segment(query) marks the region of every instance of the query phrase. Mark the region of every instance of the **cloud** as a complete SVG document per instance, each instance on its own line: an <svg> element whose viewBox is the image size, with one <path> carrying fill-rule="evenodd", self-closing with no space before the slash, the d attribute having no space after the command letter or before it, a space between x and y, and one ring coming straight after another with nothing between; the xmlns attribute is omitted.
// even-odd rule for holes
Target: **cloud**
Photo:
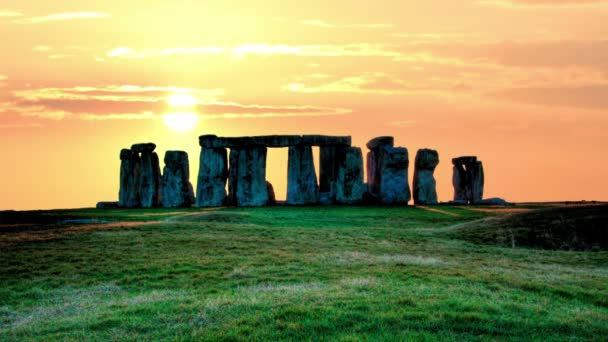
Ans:
<svg viewBox="0 0 608 342"><path fill-rule="evenodd" d="M15 17L19 17L24 15L21 12L13 10L5 9L0 9L0 18Z"/></svg>
<svg viewBox="0 0 608 342"><path fill-rule="evenodd" d="M106 13L94 12L71 12L67 13L61 13L53 14L45 16L32 17L21 20L19 22L32 24L49 22L70 20L81 19L102 19L111 17L111 15Z"/></svg>
<svg viewBox="0 0 608 342"><path fill-rule="evenodd" d="M137 50L133 48L125 46L114 48L106 52L106 56L112 58L156 58L174 55L215 54L227 53L236 58L245 58L249 56L271 56L275 55L294 56L321 57L345 57L349 56L370 57L386 57L397 58L402 55L397 51L391 50L391 47L380 44L357 44L335 45L299 45L277 44L272 45L268 44L244 44L231 47L216 47L212 46L204 47L182 47L158 49L149 49Z"/></svg>
<svg viewBox="0 0 608 342"><path fill-rule="evenodd" d="M196 113L200 113L202 119L217 119L287 117L302 117L336 115L342 115L351 113L351 109L316 106L310 106L243 104L231 101L223 101L218 98L223 95L223 90L168 87L114 86L100 87L46 88L15 91L11 103L7 106L0 108L0 112L11 112L26 116L58 120L71 117L86 120L139 120L152 119L174 110L167 103L166 98L173 93L187 93L197 98L197 104L189 109Z"/></svg>
<svg viewBox="0 0 608 342"><path fill-rule="evenodd" d="M37 45L32 48L32 51L37 52L44 52L51 51L53 48L51 46L43 45Z"/></svg>
<svg viewBox="0 0 608 342"><path fill-rule="evenodd" d="M389 24L334 24L328 23L324 21L316 19L312 19L308 20L302 20L298 22L303 25L314 26L322 28L333 29L386 29L391 28L395 25Z"/></svg>
<svg viewBox="0 0 608 342"><path fill-rule="evenodd" d="M398 121L392 121L387 123L388 126L391 126L399 128L408 128L413 127L416 123L416 121L414 120L400 120Z"/></svg>
<svg viewBox="0 0 608 342"><path fill-rule="evenodd" d="M4 75L0 74L0 81L3 81L7 79L8 77Z"/></svg>
<svg viewBox="0 0 608 342"><path fill-rule="evenodd" d="M603 85L597 85L574 87L558 87L518 88L505 90L491 94L491 96L504 100L553 107L566 107L597 110L604 110L608 109L608 84Z"/></svg>
<svg viewBox="0 0 608 342"><path fill-rule="evenodd" d="M437 84L442 82L430 83L426 81L408 82L402 79L398 75L394 75L378 72L368 72L357 75L338 77L323 74L323 77L316 77L317 74L296 78L296 82L292 82L283 86L283 90L298 93L340 93L363 94L386 95L399 95L419 93L432 93L436 95L443 95L447 91L455 91L457 84Z"/></svg>

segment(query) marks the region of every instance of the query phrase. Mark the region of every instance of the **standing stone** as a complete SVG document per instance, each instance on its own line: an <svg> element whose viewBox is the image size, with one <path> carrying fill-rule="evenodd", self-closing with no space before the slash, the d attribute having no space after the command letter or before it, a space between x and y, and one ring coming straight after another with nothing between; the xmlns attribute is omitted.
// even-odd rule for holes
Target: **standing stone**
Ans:
<svg viewBox="0 0 608 342"><path fill-rule="evenodd" d="M277 203L273 185L270 182L266 181L266 186L268 193L268 200L267 205L272 206L276 205Z"/></svg>
<svg viewBox="0 0 608 342"><path fill-rule="evenodd" d="M162 181L162 191L161 195L162 201L162 206L166 208L187 207L191 207L194 202L194 195L192 186L189 180L189 165L188 154L183 151L167 151L164 158L165 166L163 170Z"/></svg>
<svg viewBox="0 0 608 342"><path fill-rule="evenodd" d="M139 191L140 169L140 159L138 154L128 149L122 149L120 155L121 162L120 175L119 206L126 208L134 208L140 206Z"/></svg>
<svg viewBox="0 0 608 342"><path fill-rule="evenodd" d="M226 187L226 182L228 177L227 152L226 148L209 148L203 147L201 151L199 171L197 183L196 204L197 207L216 207L226 205L227 200Z"/></svg>
<svg viewBox="0 0 608 342"><path fill-rule="evenodd" d="M474 166L472 178L472 203L477 204L483 201L484 184L484 171L483 166L481 161L477 161Z"/></svg>
<svg viewBox="0 0 608 342"><path fill-rule="evenodd" d="M363 161L361 149L357 147L347 147L343 149L344 153L344 157L339 167L335 190L336 192L336 202L343 204L353 204L362 202L366 187L363 181Z"/></svg>
<svg viewBox="0 0 608 342"><path fill-rule="evenodd" d="M230 154L229 183L229 204L236 206L264 206L268 201L269 197L265 179L266 175L266 163L267 147L256 147L236 148L231 149Z"/></svg>
<svg viewBox="0 0 608 342"><path fill-rule="evenodd" d="M415 162L414 178L413 183L414 203L420 205L430 205L438 203L436 188L436 181L433 174L435 169L439 162L438 152L430 149L421 149L417 151Z"/></svg>
<svg viewBox="0 0 608 342"><path fill-rule="evenodd" d="M484 174L482 162L477 160L477 157L473 156L452 158L453 168L453 175L454 197L454 202L462 202L472 204L481 202L483 197L484 183Z"/></svg>
<svg viewBox="0 0 608 342"><path fill-rule="evenodd" d="M409 158L407 149L402 147L393 147L393 141L392 137L380 137L370 140L367 145L371 150L368 154L368 190L372 199L384 204L406 204L411 198L411 191L409 185L408 178Z"/></svg>
<svg viewBox="0 0 608 342"><path fill-rule="evenodd" d="M345 157L345 146L320 146L319 183L320 196L319 200L325 204L328 204L335 201L336 193L336 183L338 179L338 173Z"/></svg>
<svg viewBox="0 0 608 342"><path fill-rule="evenodd" d="M319 191L318 187L311 146L301 145L289 146L288 159L288 175L287 204L293 205L314 204L318 202Z"/></svg>
<svg viewBox="0 0 608 342"><path fill-rule="evenodd" d="M146 208L158 207L161 204L160 191L161 176L158 155L153 152L156 146L150 142L146 144L136 144L131 147L131 150L135 153L141 153L141 166L139 178L139 189L140 203L141 207Z"/></svg>

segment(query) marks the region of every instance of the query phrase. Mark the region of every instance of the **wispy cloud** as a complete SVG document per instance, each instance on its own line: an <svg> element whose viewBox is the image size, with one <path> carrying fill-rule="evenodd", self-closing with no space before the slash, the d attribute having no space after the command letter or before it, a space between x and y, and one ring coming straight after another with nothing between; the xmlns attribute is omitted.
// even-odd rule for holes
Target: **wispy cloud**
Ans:
<svg viewBox="0 0 608 342"><path fill-rule="evenodd" d="M244 44L231 47L216 47L212 46L204 47L182 47L158 49L147 49L139 50L125 46L114 48L106 52L106 56L112 58L155 58L171 55L214 54L229 53L235 58L243 58L256 55L263 56L283 55L292 56L325 57L345 57L349 56L372 57L379 57L377 56L397 58L402 55L397 51L391 50L391 47L380 44L357 44L335 45L299 45L277 44L272 45L268 44Z"/></svg>
<svg viewBox="0 0 608 342"><path fill-rule="evenodd" d="M22 13L18 11L6 9L0 9L0 18L4 18L17 17L23 16L23 13Z"/></svg>
<svg viewBox="0 0 608 342"><path fill-rule="evenodd" d="M111 15L107 13L95 12L71 12L67 13L60 13L43 16L34 17L26 18L22 20L19 20L19 22L32 24L49 22L82 19L102 19L111 17Z"/></svg>
<svg viewBox="0 0 608 342"><path fill-rule="evenodd" d="M333 29L388 29L393 27L395 25L389 24L381 24L377 23L367 24L335 24L326 22L322 20L316 19L310 19L308 20L303 20L299 21L300 24L305 25L318 27L322 28Z"/></svg>
<svg viewBox="0 0 608 342"><path fill-rule="evenodd" d="M176 87L108 86L104 87L45 88L14 91L12 102L3 108L0 112L10 112L26 116L58 120L70 117L85 120L142 120L155 118L172 110L166 100L169 95L177 93L187 93L196 98L197 102L191 109L194 113L200 113L202 119L216 119L298 117L341 115L351 113L351 109L319 106L311 106L244 104L232 101L225 101L218 99L224 92L212 89L180 88Z"/></svg>
<svg viewBox="0 0 608 342"><path fill-rule="evenodd" d="M43 45L37 45L32 48L32 51L37 52L46 52L52 50L52 48L51 46Z"/></svg>

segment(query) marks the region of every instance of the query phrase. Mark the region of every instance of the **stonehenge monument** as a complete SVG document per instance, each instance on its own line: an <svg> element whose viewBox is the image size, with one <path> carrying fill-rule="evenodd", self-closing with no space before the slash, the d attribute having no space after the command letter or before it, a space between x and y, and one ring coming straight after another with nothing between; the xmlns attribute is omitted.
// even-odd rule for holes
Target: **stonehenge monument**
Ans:
<svg viewBox="0 0 608 342"><path fill-rule="evenodd" d="M167 151L164 158L165 166L163 170L161 192L162 206L166 208L189 207L194 203L194 195L193 188L189 180L189 165L188 154L183 151Z"/></svg>
<svg viewBox="0 0 608 342"><path fill-rule="evenodd" d="M430 205L438 203L436 188L436 181L433 174L436 167L439 163L439 157L437 151L429 149L421 149L417 151L415 159L415 164L413 184L414 203L418 205Z"/></svg>
<svg viewBox="0 0 608 342"><path fill-rule="evenodd" d="M369 150L367 158L368 191L373 201L385 204L403 204L408 202L411 198L411 191L409 185L408 178L409 158L407 149L403 147L393 147L394 141L393 137L379 137L371 140L366 144Z"/></svg>
<svg viewBox="0 0 608 342"><path fill-rule="evenodd" d="M190 172L188 154L183 151L167 151L164 158L165 166L161 177L158 155L154 152L156 146L152 143L133 144L130 149L122 149L120 153L120 185L118 202L100 202L99 208L110 208L114 206L123 208L182 207L259 206L273 205L277 203L272 184L266 180L266 161L268 148L288 148L287 197L285 203L289 205L340 204L373 203L387 205L406 205L412 199L412 191L408 180L409 156L407 148L394 146L394 138L389 136L376 137L367 142L367 164L364 170L362 149L351 145L351 136L297 135L279 135L240 137L220 137L213 135L203 135L198 138L201 151L195 196L189 177ZM483 200L484 175L482 162L472 155L452 159L453 167L454 204L488 204L499 203L496 199ZM434 171L439 163L438 151L424 148L417 151L412 185L414 204L421 205L439 204ZM313 147L319 147L318 176L313 155ZM367 170L367 181L363 181Z"/></svg>
<svg viewBox="0 0 608 342"><path fill-rule="evenodd" d="M477 160L477 157L473 156L464 156L452 159L453 169L454 202L466 204L477 204L482 202L484 187L484 172L482 162Z"/></svg>
<svg viewBox="0 0 608 342"><path fill-rule="evenodd" d="M130 149L123 149L120 154L121 164L120 180L119 203L120 207L134 208L138 207L147 208L158 207L161 203L161 190L160 192L161 175L158 156L153 152L156 146L152 143L133 144Z"/></svg>

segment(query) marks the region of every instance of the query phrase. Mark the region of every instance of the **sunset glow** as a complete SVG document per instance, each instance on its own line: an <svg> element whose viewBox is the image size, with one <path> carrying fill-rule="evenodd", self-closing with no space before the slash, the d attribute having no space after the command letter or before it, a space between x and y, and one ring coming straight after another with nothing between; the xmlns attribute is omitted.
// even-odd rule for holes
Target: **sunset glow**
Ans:
<svg viewBox="0 0 608 342"><path fill-rule="evenodd" d="M440 201L453 198L451 157L476 154L485 164L487 197L503 197L511 201L608 200L608 164L603 157L608 149L608 7L607 1L512 0L352 1L311 1L295 3L274 0L248 1L117 1L72 1L66 2L5 0L0 7L0 37L5 43L0 61L0 154L2 158L0 209L21 209L92 206L99 200L117 200L120 149L139 142L155 142L161 161L166 150L182 149L189 153L191 181L196 184L199 151L198 136L206 133L221 136L284 134L352 135L353 145L365 149L365 142L378 135L393 135L398 146L408 147L410 157L410 183L416 150L427 147L439 151L440 162L435 173ZM268 178L281 200L285 197L287 149L275 149L268 154Z"/></svg>

